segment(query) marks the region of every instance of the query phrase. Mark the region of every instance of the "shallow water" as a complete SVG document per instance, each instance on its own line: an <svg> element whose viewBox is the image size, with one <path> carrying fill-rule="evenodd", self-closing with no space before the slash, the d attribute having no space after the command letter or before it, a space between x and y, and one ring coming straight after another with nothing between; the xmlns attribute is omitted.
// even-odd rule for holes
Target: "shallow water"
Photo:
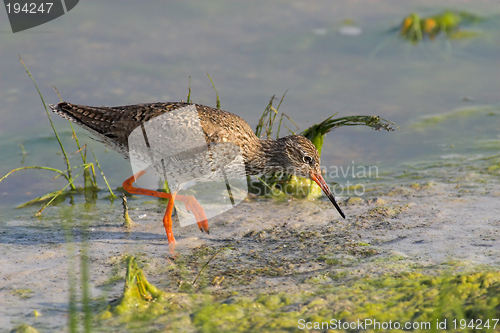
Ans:
<svg viewBox="0 0 500 333"><path fill-rule="evenodd" d="M23 165L49 165L63 169L57 146L35 89L18 60L20 53L34 76L47 102L56 103L58 99L51 86L56 86L65 100L86 105L119 105L158 101L178 101L186 98L189 75L192 83L192 99L200 104L215 105L215 96L205 72L212 76L222 100L222 108L240 115L254 127L271 95L279 96L288 90L281 110L294 119L302 130L336 112L341 116L360 114L379 115L401 125L402 131L381 134L365 128L343 128L327 136L322 160L324 167L377 164L386 171L404 162L434 159L449 153L491 153L498 144L484 148L478 142L499 140L498 91L499 18L492 12L493 2L466 2L452 5L454 9L468 10L491 19L471 27L482 32L477 38L450 41L442 38L412 46L389 30L398 25L404 16L414 10L426 16L448 7L452 3L380 1L338 4L323 2L307 5L299 2L251 3L219 2L176 2L165 5L153 2L120 4L119 10L112 2L88 2L79 4L77 10L42 26L16 34L9 33L7 21L2 19L0 58L0 92L2 120L0 124L0 175L19 166L22 159L20 144L24 144L27 154ZM44 172L25 171L23 175L15 175L1 184L2 206L20 203L44 192L47 187L56 189ZM113 187L117 185L130 174L130 167L113 152L108 152L99 144L91 142ZM478 113L469 117L461 117L416 129L411 126L422 121L423 116L446 114L461 108L474 108L483 106L492 107L494 116ZM362 31L356 37L338 33L344 20L352 20ZM54 117L55 124L69 141L69 129L65 120ZM90 142L83 132L78 129L82 141ZM69 153L76 150L74 144L67 143ZM344 179L331 179L343 183Z"/></svg>

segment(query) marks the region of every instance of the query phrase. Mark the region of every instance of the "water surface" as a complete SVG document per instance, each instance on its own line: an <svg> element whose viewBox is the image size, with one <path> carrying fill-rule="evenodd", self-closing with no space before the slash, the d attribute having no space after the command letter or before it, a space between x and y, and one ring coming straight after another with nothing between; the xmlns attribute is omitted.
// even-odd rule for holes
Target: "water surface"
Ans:
<svg viewBox="0 0 500 333"><path fill-rule="evenodd" d="M498 12L493 1L470 2L398 1L360 1L352 3L263 1L241 2L216 1L198 2L146 2L88 1L79 3L75 10L54 21L21 33L10 34L6 14L0 11L0 101L0 176L21 165L44 165L64 169L63 162L35 88L18 60L20 54L36 79L47 102L54 103L59 99L51 87L56 85L65 100L79 104L112 106L148 102L185 100L190 76L192 85L192 99L198 103L215 106L215 95L206 73L213 78L222 101L222 108L240 115L254 127L272 95L280 96L288 91L281 110L292 117L302 130L337 112L339 116L362 114L377 115L398 123L403 130L389 133L376 132L367 128L343 128L327 136L322 158L323 166L376 165L387 174L402 164L439 159L445 154L498 154L499 143L498 56L500 49ZM472 27L481 33L475 38L456 40L442 38L413 45L401 39L391 29L399 25L403 17L415 10L425 16L450 8L467 11L490 18ZM60 188L64 180L51 181L53 175L45 171L25 171L9 178L0 185L2 214L14 214L9 208L48 191ZM112 186L116 187L131 174L130 166L115 153L88 139L84 131L77 129L80 139L94 149ZM462 108L474 109L485 106L488 110L415 127L425 116L447 114ZM54 116L54 120L70 153L76 151L67 122ZM362 30L358 36L342 35L339 30L347 19ZM20 144L28 154L22 159ZM71 163L78 163L78 155L73 155ZM329 179L342 183L345 179Z"/></svg>

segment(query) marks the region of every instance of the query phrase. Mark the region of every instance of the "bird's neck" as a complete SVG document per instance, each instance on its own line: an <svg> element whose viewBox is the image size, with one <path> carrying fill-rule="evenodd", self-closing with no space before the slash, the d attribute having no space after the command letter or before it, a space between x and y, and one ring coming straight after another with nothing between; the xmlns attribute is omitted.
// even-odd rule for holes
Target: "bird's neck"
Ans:
<svg viewBox="0 0 500 333"><path fill-rule="evenodd" d="M273 172L284 171L284 166L286 162L286 157L285 148L282 140L264 139L259 139L255 144L252 154L250 154L246 160L248 173L252 175Z"/></svg>

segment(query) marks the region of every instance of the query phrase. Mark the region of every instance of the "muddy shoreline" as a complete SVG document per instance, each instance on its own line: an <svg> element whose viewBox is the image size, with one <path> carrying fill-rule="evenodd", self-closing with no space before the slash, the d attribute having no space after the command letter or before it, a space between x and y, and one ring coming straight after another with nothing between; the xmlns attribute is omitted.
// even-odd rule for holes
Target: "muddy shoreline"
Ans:
<svg viewBox="0 0 500 333"><path fill-rule="evenodd" d="M67 332L69 280L75 280L77 292L81 292L79 285L82 253L88 253L93 312L97 313L111 300L118 298L123 289L124 257L134 255L151 283L168 292L212 295L218 301L235 297L252 297L264 293L295 293L317 290L318 285L342 285L358 279L412 271L416 267L432 275L442 272L442 265L450 262L459 263L463 270L485 267L492 269L500 267L500 184L495 174L482 172L485 168L457 171L444 167L432 177L399 180L397 186L372 183L363 198L341 198L340 202L348 218L343 221L326 198L311 202L294 200L282 202L249 198L233 209L209 221L211 234L201 234L195 225L185 227L173 226L177 241L177 256L171 256L161 221L164 204L152 201L129 200L130 216L136 224L128 231L123 226L121 206L117 201L112 205L102 203L52 206L42 218L27 217L6 221L0 233L0 294L1 332L7 332L18 324L27 323L43 332ZM225 247L203 271L195 286L190 285L203 266L221 247Z"/></svg>

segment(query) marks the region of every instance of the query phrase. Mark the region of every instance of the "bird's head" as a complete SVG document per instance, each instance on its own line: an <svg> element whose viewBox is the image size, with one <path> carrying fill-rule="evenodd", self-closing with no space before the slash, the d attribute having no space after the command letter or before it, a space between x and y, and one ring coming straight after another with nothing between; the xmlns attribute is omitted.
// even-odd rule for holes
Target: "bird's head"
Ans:
<svg viewBox="0 0 500 333"><path fill-rule="evenodd" d="M279 139L284 147L283 152L286 155L285 172L293 174L301 177L310 179L316 182L344 219L346 217L336 202L332 193L321 174L319 153L313 143L308 139L299 135L292 135Z"/></svg>

